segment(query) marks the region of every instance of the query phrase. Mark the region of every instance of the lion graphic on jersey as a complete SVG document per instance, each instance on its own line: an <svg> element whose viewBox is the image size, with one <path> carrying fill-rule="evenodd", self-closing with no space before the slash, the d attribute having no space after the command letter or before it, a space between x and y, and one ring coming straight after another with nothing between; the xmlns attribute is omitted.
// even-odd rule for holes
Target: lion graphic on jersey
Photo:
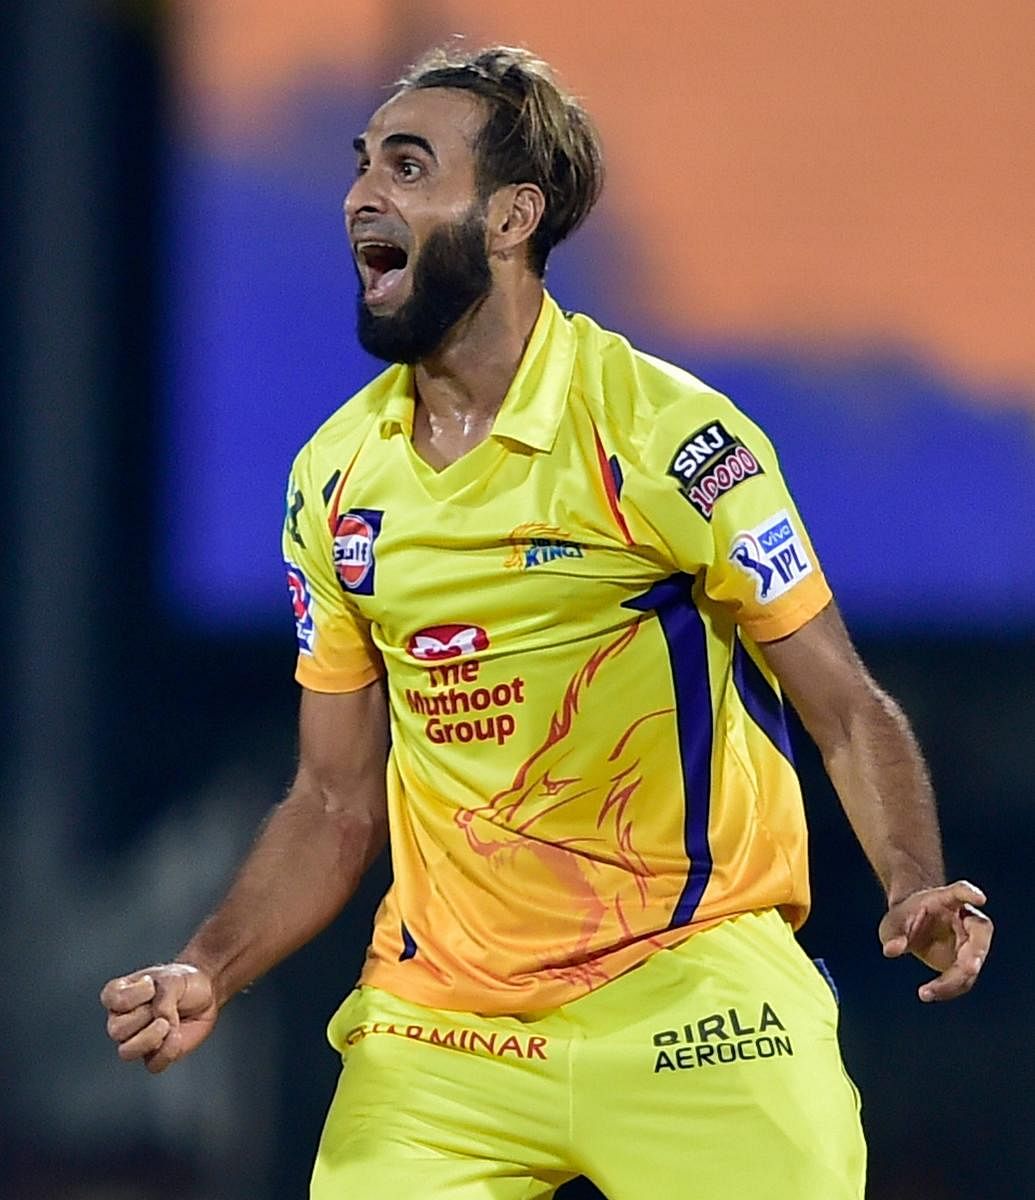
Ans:
<svg viewBox="0 0 1035 1200"><path fill-rule="evenodd" d="M588 731L602 727L592 717L597 705L613 712L617 692L607 684L611 665L631 647L641 630L643 616L593 652L569 682L539 746L517 769L509 786L495 794L485 806L457 811L455 818L473 852L486 859L511 860L521 855L519 875L544 874L559 903L579 914L579 931L572 944L550 947L542 972L581 980L588 986L607 976L586 957L592 944L604 947L632 938L656 923L656 912L648 911L648 882L654 875L636 848L635 796L643 780L642 759L657 737L655 720L673 713L671 707L635 715L612 745L601 745ZM600 831L597 835L566 836L564 830L590 828Z"/></svg>

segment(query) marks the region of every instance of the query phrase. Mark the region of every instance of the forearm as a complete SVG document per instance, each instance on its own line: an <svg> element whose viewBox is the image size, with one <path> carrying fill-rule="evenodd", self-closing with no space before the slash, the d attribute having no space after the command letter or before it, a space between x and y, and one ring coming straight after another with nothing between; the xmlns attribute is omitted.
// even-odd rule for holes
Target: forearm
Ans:
<svg viewBox="0 0 1035 1200"><path fill-rule="evenodd" d="M828 772L860 844L883 885L890 905L919 889L944 884L944 866L934 797L925 763L909 724L896 702L870 682L864 694L831 735L817 737Z"/></svg>
<svg viewBox="0 0 1035 1200"><path fill-rule="evenodd" d="M885 954L892 958L910 951L941 974L918 989L921 1000L941 1000L964 994L975 982L991 941L992 923L975 908L985 903L984 893L964 880L946 886L934 797L923 758L905 716L895 702L877 687L856 653L834 603L790 636L760 645L759 650L821 752L829 774L860 843L886 891L889 906L878 929Z"/></svg>
<svg viewBox="0 0 1035 1200"><path fill-rule="evenodd" d="M285 800L272 811L223 902L190 939L177 959L197 965L211 976L220 1005L316 935L332 921L352 895L361 877L385 843L386 831L377 806L344 809L320 797L317 784L300 777Z"/></svg>

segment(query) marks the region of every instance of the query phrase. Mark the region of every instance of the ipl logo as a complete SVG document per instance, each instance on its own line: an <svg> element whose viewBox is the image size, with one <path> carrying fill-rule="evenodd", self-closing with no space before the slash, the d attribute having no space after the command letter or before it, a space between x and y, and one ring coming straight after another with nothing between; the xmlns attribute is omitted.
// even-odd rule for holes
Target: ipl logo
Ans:
<svg viewBox="0 0 1035 1200"><path fill-rule="evenodd" d="M315 625L311 610L311 596L306 579L301 569L289 560L285 564L287 572L287 581L295 621L297 642L300 653L312 656L316 636Z"/></svg>
<svg viewBox="0 0 1035 1200"><path fill-rule="evenodd" d="M813 570L813 566L787 512L782 511L751 531L737 533L728 556L742 571L755 578L757 602L767 604L781 596Z"/></svg>

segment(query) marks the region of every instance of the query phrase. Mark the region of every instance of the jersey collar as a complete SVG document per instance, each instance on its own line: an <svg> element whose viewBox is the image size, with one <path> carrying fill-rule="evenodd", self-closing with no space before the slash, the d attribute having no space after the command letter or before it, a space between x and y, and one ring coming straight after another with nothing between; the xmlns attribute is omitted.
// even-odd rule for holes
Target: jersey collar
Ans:
<svg viewBox="0 0 1035 1200"><path fill-rule="evenodd" d="M494 423L490 436L543 451L552 447L569 392L576 357L576 334L551 296L544 291L542 305L523 357ZM378 423L383 437L400 430L412 438L414 408L413 369L409 367L390 368L389 387Z"/></svg>

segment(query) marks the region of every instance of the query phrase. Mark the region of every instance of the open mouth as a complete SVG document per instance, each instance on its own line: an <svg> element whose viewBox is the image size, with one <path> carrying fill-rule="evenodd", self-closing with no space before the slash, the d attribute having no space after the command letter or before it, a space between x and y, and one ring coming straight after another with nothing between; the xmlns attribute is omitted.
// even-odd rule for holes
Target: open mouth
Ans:
<svg viewBox="0 0 1035 1200"><path fill-rule="evenodd" d="M364 300L368 306L380 305L391 299L391 295L404 279L409 256L402 247L388 242L370 240L357 243L356 251L364 286Z"/></svg>

